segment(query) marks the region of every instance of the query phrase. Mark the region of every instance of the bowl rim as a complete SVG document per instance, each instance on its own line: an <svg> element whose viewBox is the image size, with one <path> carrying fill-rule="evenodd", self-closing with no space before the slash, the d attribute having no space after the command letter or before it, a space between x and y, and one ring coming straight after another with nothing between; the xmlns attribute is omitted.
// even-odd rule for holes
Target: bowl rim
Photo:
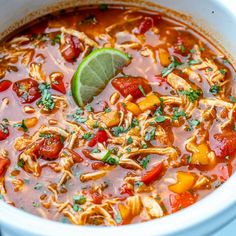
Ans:
<svg viewBox="0 0 236 236"><path fill-rule="evenodd" d="M196 228L205 221L207 223L216 216L230 210L234 210L233 205L236 209L236 192L233 187L236 181L236 173L234 173L224 184L195 204L175 213L159 219L155 219L147 222L122 226L107 227L101 226L80 226L67 224L63 224L59 222L48 220L23 211L5 203L6 202L0 200L0 227L7 228L14 230L19 230L28 234L30 233L34 235L68 235L72 236L80 233L84 236L94 235L99 236L104 236L113 234L115 236L127 235L128 232L135 232L136 236L146 235L148 231L148 236L161 235L165 235L174 233L175 235L189 229ZM220 0L214 0L218 5ZM209 223L209 230L211 229L211 225ZM225 219L226 222L229 219ZM138 225L138 231L136 230ZM234 215L236 215L235 211Z"/></svg>

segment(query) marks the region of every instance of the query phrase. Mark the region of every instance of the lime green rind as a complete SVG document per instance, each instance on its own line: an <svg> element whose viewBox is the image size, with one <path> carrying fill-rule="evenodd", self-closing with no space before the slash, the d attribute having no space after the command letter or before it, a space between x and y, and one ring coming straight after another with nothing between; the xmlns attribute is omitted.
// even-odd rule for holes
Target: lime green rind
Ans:
<svg viewBox="0 0 236 236"><path fill-rule="evenodd" d="M72 94L74 99L79 106L83 106L88 103L92 101L93 97L99 94L105 87L110 80L131 60L128 55L116 49L110 48L103 48L95 50L82 61L74 75L72 81Z"/></svg>

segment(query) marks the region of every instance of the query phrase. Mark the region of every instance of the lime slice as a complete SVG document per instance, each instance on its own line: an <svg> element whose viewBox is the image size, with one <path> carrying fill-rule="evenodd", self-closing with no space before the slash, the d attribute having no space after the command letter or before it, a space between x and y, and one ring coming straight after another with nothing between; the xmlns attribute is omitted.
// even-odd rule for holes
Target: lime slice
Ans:
<svg viewBox="0 0 236 236"><path fill-rule="evenodd" d="M118 50L110 48L103 48L95 50L84 59L79 66L73 77L72 82L72 94L74 99L78 105L83 106L92 101L94 97L100 93L105 87L110 80L119 73L122 68L129 63L130 57L126 54Z"/></svg>

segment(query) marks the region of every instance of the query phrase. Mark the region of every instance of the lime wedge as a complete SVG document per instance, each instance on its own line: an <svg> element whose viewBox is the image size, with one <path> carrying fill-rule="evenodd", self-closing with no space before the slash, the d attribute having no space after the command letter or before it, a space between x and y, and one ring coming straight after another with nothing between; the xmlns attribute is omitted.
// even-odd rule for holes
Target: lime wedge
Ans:
<svg viewBox="0 0 236 236"><path fill-rule="evenodd" d="M122 68L129 63L130 57L126 54L118 50L110 48L104 48L95 50L85 58L83 60L79 66L73 77L72 82L72 94L74 99L78 105L83 106L92 101L94 97L100 93L105 87L110 80L119 73Z"/></svg>

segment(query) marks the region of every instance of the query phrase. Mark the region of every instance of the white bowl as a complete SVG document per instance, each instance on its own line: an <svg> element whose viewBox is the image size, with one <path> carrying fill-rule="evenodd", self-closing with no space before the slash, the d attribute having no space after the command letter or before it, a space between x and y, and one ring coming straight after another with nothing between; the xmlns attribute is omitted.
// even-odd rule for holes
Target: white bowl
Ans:
<svg viewBox="0 0 236 236"><path fill-rule="evenodd" d="M38 235L57 236L63 235L74 236L89 236L93 235L100 236L123 236L130 235L141 236L146 235L150 236L163 235L208 235L213 232L222 227L236 216L236 175L234 174L225 184L211 194L195 204L181 211L171 215L144 223L117 227L99 227L77 226L70 225L49 221L32 215L12 207L0 201L0 227L2 232L2 236L34 236ZM199 0L195 1L185 0L154 0L150 2L170 8L188 15L192 17L192 21L199 27L204 35L209 36L226 52L231 55L232 63L236 56L236 14L234 10L236 9L236 0ZM105 1L87 0L68 0L63 2L56 0L7 0L0 0L0 36L1 38L21 25L40 16L55 10L77 5L83 5L100 2L113 3L123 2L116 0ZM149 4L144 1L139 1L125 0L125 4L140 5L163 11L163 8Z"/></svg>

